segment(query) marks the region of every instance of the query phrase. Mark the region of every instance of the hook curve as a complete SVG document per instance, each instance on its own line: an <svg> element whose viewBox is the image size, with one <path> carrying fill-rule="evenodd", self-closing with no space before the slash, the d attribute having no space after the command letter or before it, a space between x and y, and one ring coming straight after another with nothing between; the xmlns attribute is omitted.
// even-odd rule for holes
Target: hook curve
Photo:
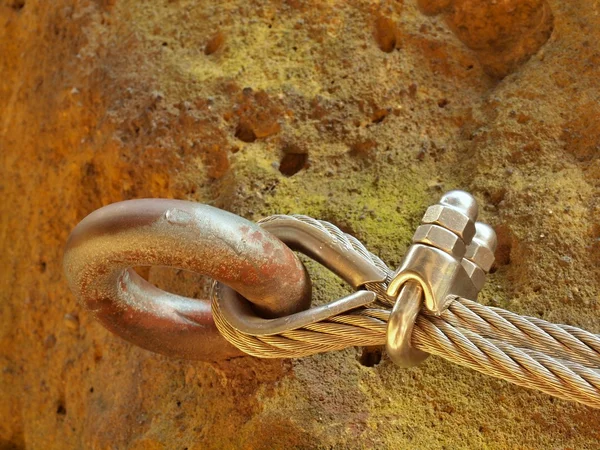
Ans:
<svg viewBox="0 0 600 450"><path fill-rule="evenodd" d="M81 221L69 236L64 255L64 269L71 290L107 329L138 346L162 354L190 359L213 360L241 354L220 335L213 321L209 301L187 298L160 290L137 274L131 267L148 265L168 266L200 273L230 286L254 304L255 308L265 317L285 316L308 308L311 298L311 283L305 268L293 252L278 239L258 225L231 213L206 205L181 200L159 199L140 199L111 204L93 212Z"/></svg>

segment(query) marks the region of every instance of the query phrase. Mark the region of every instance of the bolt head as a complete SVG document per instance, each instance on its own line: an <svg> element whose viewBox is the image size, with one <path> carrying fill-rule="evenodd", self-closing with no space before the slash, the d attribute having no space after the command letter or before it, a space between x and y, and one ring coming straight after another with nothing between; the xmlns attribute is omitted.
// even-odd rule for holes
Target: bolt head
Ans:
<svg viewBox="0 0 600 450"><path fill-rule="evenodd" d="M493 264L494 260L494 253L487 247L481 244L479 241L473 240L469 246L468 246L464 257L471 261L482 269L486 273L488 273Z"/></svg>
<svg viewBox="0 0 600 450"><path fill-rule="evenodd" d="M480 267L486 274L491 268L495 258L494 254L497 244L497 238L493 228L486 224L479 222L475 223L476 231L475 236L467 248L465 255L465 258L471 261Z"/></svg>
<svg viewBox="0 0 600 450"><path fill-rule="evenodd" d="M497 237L494 229L490 226L484 223L480 222L476 222L475 227L476 231L475 238L473 238L477 240L489 248L493 252L495 252L497 245Z"/></svg>
<svg viewBox="0 0 600 450"><path fill-rule="evenodd" d="M453 190L444 194L440 201L440 204L451 207L458 210L474 221L477 219L478 213L478 206L474 197L470 194L464 191L458 190Z"/></svg>

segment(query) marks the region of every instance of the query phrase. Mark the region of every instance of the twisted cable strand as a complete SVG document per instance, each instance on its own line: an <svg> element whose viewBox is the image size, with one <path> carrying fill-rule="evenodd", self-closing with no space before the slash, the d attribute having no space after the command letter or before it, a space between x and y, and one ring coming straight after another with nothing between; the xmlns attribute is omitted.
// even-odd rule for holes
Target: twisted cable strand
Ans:
<svg viewBox="0 0 600 450"><path fill-rule="evenodd" d="M553 324L538 318L520 316L499 308L488 307L466 299L458 298L438 318L424 309L418 317L412 334L412 344L419 350L440 356L455 363L527 388L536 389L557 397L582 403L600 409L600 336L572 326ZM213 314L219 331L233 344L250 355L269 358L294 358L356 346L385 345L387 322L395 299L385 294L392 272L382 260L368 251L358 239L346 234L332 224L305 216L287 216L279 215L264 219L261 223L290 218L301 221L317 228L331 236L341 245L352 248L379 268L387 275L386 281L379 283L368 283L366 287L377 294L377 301L368 307L356 309L301 328L270 336L250 336L236 330L224 319L219 308L218 291L213 284L212 299Z"/></svg>
<svg viewBox="0 0 600 450"><path fill-rule="evenodd" d="M575 363L566 366L542 353L530 350L526 352L509 344L491 341L469 331L462 332L443 322L435 324L427 318L420 316L414 329L413 342L416 348L431 354L435 354L455 363L494 377L504 379L520 386L539 390L553 396L582 403L595 408L600 408L600 376L590 369Z"/></svg>
<svg viewBox="0 0 600 450"><path fill-rule="evenodd" d="M559 326L540 319L522 316L499 308L488 307L466 299L461 299L458 301L452 302L448 310L441 316L447 323L470 330L491 339L503 340L514 345L540 351L558 358L567 358L589 367L600 367L600 337L587 333L586 339L587 343L583 341Z"/></svg>
<svg viewBox="0 0 600 450"><path fill-rule="evenodd" d="M600 353L600 335L593 334L587 331L573 326L561 324L556 324L556 326L569 333L574 337L578 339L587 345L591 348L598 353ZM528 318L534 323L536 323L541 319L533 318Z"/></svg>

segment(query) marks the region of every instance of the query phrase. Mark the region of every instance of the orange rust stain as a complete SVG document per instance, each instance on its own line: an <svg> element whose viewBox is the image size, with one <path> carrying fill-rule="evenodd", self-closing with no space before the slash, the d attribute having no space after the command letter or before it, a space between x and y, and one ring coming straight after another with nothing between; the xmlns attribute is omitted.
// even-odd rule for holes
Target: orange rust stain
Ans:
<svg viewBox="0 0 600 450"><path fill-rule="evenodd" d="M276 102L271 99L265 91L254 91L250 88L246 88L237 96L235 105L233 109L224 114L224 119L229 120L236 117L238 121L235 136L245 142L253 142L257 139L263 139L278 133L281 128L280 121L284 114L282 107Z"/></svg>
<svg viewBox="0 0 600 450"><path fill-rule="evenodd" d="M258 230L257 230L250 233L249 233L248 237L251 242L258 242L262 241L263 237L263 232Z"/></svg>
<svg viewBox="0 0 600 450"><path fill-rule="evenodd" d="M273 244L272 243L267 241L268 242L263 242L262 245L263 250L266 255L272 255L272 252L273 254L275 248Z"/></svg>
<svg viewBox="0 0 600 450"><path fill-rule="evenodd" d="M538 51L551 35L553 28L553 13L545 0L508 0L493 2L474 0L419 0L419 8L426 15L443 14L446 22L456 35L469 49L473 50L486 72L495 77L502 78L513 71Z"/></svg>

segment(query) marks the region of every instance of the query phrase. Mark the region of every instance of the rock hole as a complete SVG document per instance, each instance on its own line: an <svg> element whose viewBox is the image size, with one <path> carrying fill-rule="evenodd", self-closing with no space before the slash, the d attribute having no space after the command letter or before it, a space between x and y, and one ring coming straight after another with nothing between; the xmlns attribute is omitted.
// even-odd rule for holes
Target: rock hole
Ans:
<svg viewBox="0 0 600 450"><path fill-rule="evenodd" d="M388 18L384 17L379 17L375 22L374 36L378 46L383 52L390 53L395 49L397 40L396 35L396 27L393 21Z"/></svg>
<svg viewBox="0 0 600 450"><path fill-rule="evenodd" d="M439 108L445 108L449 103L449 101L447 99L443 98L438 101L437 104Z"/></svg>
<svg viewBox="0 0 600 450"><path fill-rule="evenodd" d="M90 393L94 393L94 387L91 387L89 390Z"/></svg>
<svg viewBox="0 0 600 450"><path fill-rule="evenodd" d="M207 43L204 50L205 55L210 55L214 53L221 48L225 40L225 37L223 33L219 31L219 32L215 33Z"/></svg>
<svg viewBox="0 0 600 450"><path fill-rule="evenodd" d="M279 165L279 171L285 176L289 177L294 175L307 166L308 160L308 153L286 153L282 158Z"/></svg>
<svg viewBox="0 0 600 450"><path fill-rule="evenodd" d="M506 187L501 187L501 188L491 191L486 192L485 194L488 200L492 205L497 206L503 201L506 195L507 191Z"/></svg>
<svg viewBox="0 0 600 450"><path fill-rule="evenodd" d="M40 261L39 265L39 269L41 273L45 273L46 272L47 264L45 261Z"/></svg>
<svg viewBox="0 0 600 450"><path fill-rule="evenodd" d="M9 3L9 7L16 11L20 11L25 5L25 0L15 0L11 3Z"/></svg>
<svg viewBox="0 0 600 450"><path fill-rule="evenodd" d="M497 247L495 253L495 261L489 273L494 273L499 267L507 265L511 263L511 256L513 240L513 235L509 228L503 224L495 226L495 230L497 238Z"/></svg>
<svg viewBox="0 0 600 450"><path fill-rule="evenodd" d="M241 120L239 123L235 133L235 137L244 142L250 143L256 141L257 137L255 133L250 124L245 121Z"/></svg>
<svg viewBox="0 0 600 450"><path fill-rule="evenodd" d="M56 412L59 415L66 415L67 412L65 407L63 403L61 401L58 406Z"/></svg>
<svg viewBox="0 0 600 450"><path fill-rule="evenodd" d="M374 112L371 119L373 124L378 124L382 122L389 114L390 113L390 109L388 108L386 109L379 109Z"/></svg>
<svg viewBox="0 0 600 450"><path fill-rule="evenodd" d="M370 347L364 347L359 355L357 355L357 361L362 365L366 367L373 367L377 365L381 362L383 348L379 346L374 346Z"/></svg>
<svg viewBox="0 0 600 450"><path fill-rule="evenodd" d="M163 42L162 45L163 47L167 47L168 45L168 43L167 42Z"/></svg>
<svg viewBox="0 0 600 450"><path fill-rule="evenodd" d="M99 346L95 346L94 355L94 361L97 363L102 360L103 356L102 351Z"/></svg>
<svg viewBox="0 0 600 450"><path fill-rule="evenodd" d="M410 97L415 98L418 90L418 85L414 83L412 83L408 88L408 93Z"/></svg>

